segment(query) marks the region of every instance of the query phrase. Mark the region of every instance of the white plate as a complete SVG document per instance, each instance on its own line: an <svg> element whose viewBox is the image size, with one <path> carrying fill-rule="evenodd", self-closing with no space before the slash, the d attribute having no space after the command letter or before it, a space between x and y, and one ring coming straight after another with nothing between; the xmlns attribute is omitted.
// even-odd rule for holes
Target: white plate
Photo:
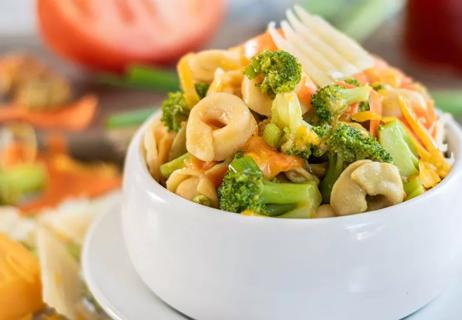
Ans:
<svg viewBox="0 0 462 320"><path fill-rule="evenodd" d="M122 320L154 319L171 320L183 320L188 319L164 303L145 286L134 270L128 257L122 234L120 216L117 209L104 214L95 221L87 236L82 253L82 263L83 275L89 289L105 312L113 319Z"/></svg>
<svg viewBox="0 0 462 320"><path fill-rule="evenodd" d="M121 320L153 319L172 320L181 320L189 319L164 303L145 286L134 270L128 257L123 238L120 223L120 214L118 210L113 210L100 217L94 224L90 230L85 243L82 255L82 265L84 278L90 290L103 309L114 319ZM461 277L437 299L416 313L406 318L406 320L462 320L462 272Z"/></svg>

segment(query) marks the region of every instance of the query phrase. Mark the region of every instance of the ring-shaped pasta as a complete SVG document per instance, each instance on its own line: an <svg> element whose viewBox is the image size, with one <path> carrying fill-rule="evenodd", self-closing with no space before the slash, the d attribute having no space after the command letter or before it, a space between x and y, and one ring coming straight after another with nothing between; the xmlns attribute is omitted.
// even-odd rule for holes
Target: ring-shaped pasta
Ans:
<svg viewBox="0 0 462 320"><path fill-rule="evenodd" d="M214 93L202 99L191 111L187 124L186 133L186 145L188 152L203 161L221 161L233 155L242 147L255 132L257 128L257 124L253 116L248 108L241 99L233 95L225 93Z"/></svg>
<svg viewBox="0 0 462 320"><path fill-rule="evenodd" d="M215 72L218 68L225 70L232 70L240 68L242 65L242 60L240 55L237 51L223 50L206 50L198 53L191 57L189 64L193 77L195 81L211 83L214 78Z"/></svg>
<svg viewBox="0 0 462 320"><path fill-rule="evenodd" d="M175 137L175 133L167 131L168 130L159 119L155 119L149 126L144 136L143 144L146 161L149 170L151 174L157 181L161 181L162 177L160 173L160 166L164 163L168 161L170 151L173 141Z"/></svg>
<svg viewBox="0 0 462 320"><path fill-rule="evenodd" d="M166 182L166 186L168 190L175 193L188 200L193 200L197 196L201 195L207 197L210 201L211 206L216 207L218 206L218 199L215 186L205 173L196 169L184 168L175 171L172 173Z"/></svg>
<svg viewBox="0 0 462 320"><path fill-rule="evenodd" d="M241 88L243 100L247 104L249 108L258 113L269 117L271 114L272 104L273 100L269 96L262 92L260 88L257 86L256 79L251 79L244 77Z"/></svg>

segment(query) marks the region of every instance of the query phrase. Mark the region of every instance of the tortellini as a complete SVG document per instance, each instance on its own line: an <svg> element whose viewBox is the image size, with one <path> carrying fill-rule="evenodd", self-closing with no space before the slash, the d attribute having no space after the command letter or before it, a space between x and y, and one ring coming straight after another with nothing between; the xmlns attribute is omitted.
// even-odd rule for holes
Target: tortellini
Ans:
<svg viewBox="0 0 462 320"><path fill-rule="evenodd" d="M244 77L242 84L242 96L244 101L248 106L249 108L258 113L267 116L271 116L272 102L273 101L269 96L262 92L258 86L257 87L256 79L251 79Z"/></svg>
<svg viewBox="0 0 462 320"><path fill-rule="evenodd" d="M242 70L237 70L225 71L219 67L215 72L214 80L211 83L207 93L209 94L219 92L223 92L232 94L237 96L241 96L241 84L243 80L244 76Z"/></svg>
<svg viewBox="0 0 462 320"><path fill-rule="evenodd" d="M399 203L403 201L405 196L402 180L397 167L389 163L384 163L367 160L361 160L353 163L344 170L333 186L330 202L331 205L337 215L346 215L379 209Z"/></svg>
<svg viewBox="0 0 462 320"><path fill-rule="evenodd" d="M162 177L160 173L160 166L169 160L169 155L175 136L175 132L169 132L159 119L157 119L151 123L145 133L143 143L144 151L147 165L151 174L157 181L161 181Z"/></svg>
<svg viewBox="0 0 462 320"><path fill-rule="evenodd" d="M203 161L221 161L235 154L248 140L257 131L257 125L256 121L248 108L240 98L231 94L223 93L213 93L204 98L192 109L187 123L186 134L186 145L188 152Z"/></svg>
<svg viewBox="0 0 462 320"><path fill-rule="evenodd" d="M210 201L210 205L214 207L218 207L218 199L215 185L214 184L205 173L198 169L184 168L175 171L172 173L166 182L167 189L188 200L194 200L198 196L205 196Z"/></svg>
<svg viewBox="0 0 462 320"><path fill-rule="evenodd" d="M242 65L242 60L241 56L238 51L222 50L207 50L198 53L191 57L189 63L191 71L194 77L194 80L200 82L205 82L209 83L212 82L215 76L215 71L220 68L224 70L232 70L240 68Z"/></svg>

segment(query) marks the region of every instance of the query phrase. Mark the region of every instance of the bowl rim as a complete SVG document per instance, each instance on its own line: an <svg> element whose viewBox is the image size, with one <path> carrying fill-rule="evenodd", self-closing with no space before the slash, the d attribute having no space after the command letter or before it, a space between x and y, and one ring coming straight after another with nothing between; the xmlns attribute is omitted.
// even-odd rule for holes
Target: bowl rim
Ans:
<svg viewBox="0 0 462 320"><path fill-rule="evenodd" d="M449 173L437 186L414 198L389 207L350 215L332 217L305 219L307 218L280 218L276 217L244 216L231 212L198 204L183 198L168 190L154 179L151 175L146 164L141 145L143 136L149 125L154 119L160 117L160 110L156 110L137 130L133 137L127 152L125 164L128 164L128 158L134 156L135 164L134 168L138 169L144 183L149 187L145 192L155 193L157 197L167 202L179 201L185 205L191 205L199 210L192 210L187 214L192 214L211 215L228 219L238 219L243 222L246 221L250 223L258 220L258 223L297 224L337 223L350 225L355 224L368 224L373 223L377 220L394 214L398 214L402 215L405 211L413 211L408 209L413 206L417 201L421 202L433 198L446 189L450 187L458 181L457 177L462 175L462 129L452 116L448 117L447 123L445 124L448 135L448 139L449 149L453 149L455 160ZM124 172L128 169L125 166Z"/></svg>

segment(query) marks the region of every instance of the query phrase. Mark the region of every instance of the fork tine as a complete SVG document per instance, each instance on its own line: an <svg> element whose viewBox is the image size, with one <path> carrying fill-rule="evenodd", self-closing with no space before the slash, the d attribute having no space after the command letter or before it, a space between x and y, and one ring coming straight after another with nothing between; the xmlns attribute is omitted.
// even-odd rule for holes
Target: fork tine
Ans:
<svg viewBox="0 0 462 320"><path fill-rule="evenodd" d="M328 77L315 66L298 51L294 46L281 36L281 34L276 30L274 21L268 25L268 31L270 34L277 47L291 53L297 57L302 65L304 70L316 84L323 86L333 81Z"/></svg>
<svg viewBox="0 0 462 320"><path fill-rule="evenodd" d="M334 48L353 64L361 70L371 67L373 63L373 61L369 54L358 44L354 41L337 30L321 18L317 16L313 16L296 4L295 11L304 25L317 34L332 47Z"/></svg>
<svg viewBox="0 0 462 320"><path fill-rule="evenodd" d="M304 40L290 26L287 21L283 20L281 23L281 26L284 32L286 40L289 42L296 48L305 56L310 57L310 61L321 71L328 72L335 71L334 65L328 61L325 57L316 50L306 44Z"/></svg>
<svg viewBox="0 0 462 320"><path fill-rule="evenodd" d="M348 77L360 71L348 61L331 47L317 37L313 35L310 29L300 22L291 9L288 9L286 12L287 17L292 27L298 35L299 34L305 41L305 45L310 47L312 50L316 50L321 54L326 57L327 60L336 67L336 72L330 74L335 78L339 78Z"/></svg>

